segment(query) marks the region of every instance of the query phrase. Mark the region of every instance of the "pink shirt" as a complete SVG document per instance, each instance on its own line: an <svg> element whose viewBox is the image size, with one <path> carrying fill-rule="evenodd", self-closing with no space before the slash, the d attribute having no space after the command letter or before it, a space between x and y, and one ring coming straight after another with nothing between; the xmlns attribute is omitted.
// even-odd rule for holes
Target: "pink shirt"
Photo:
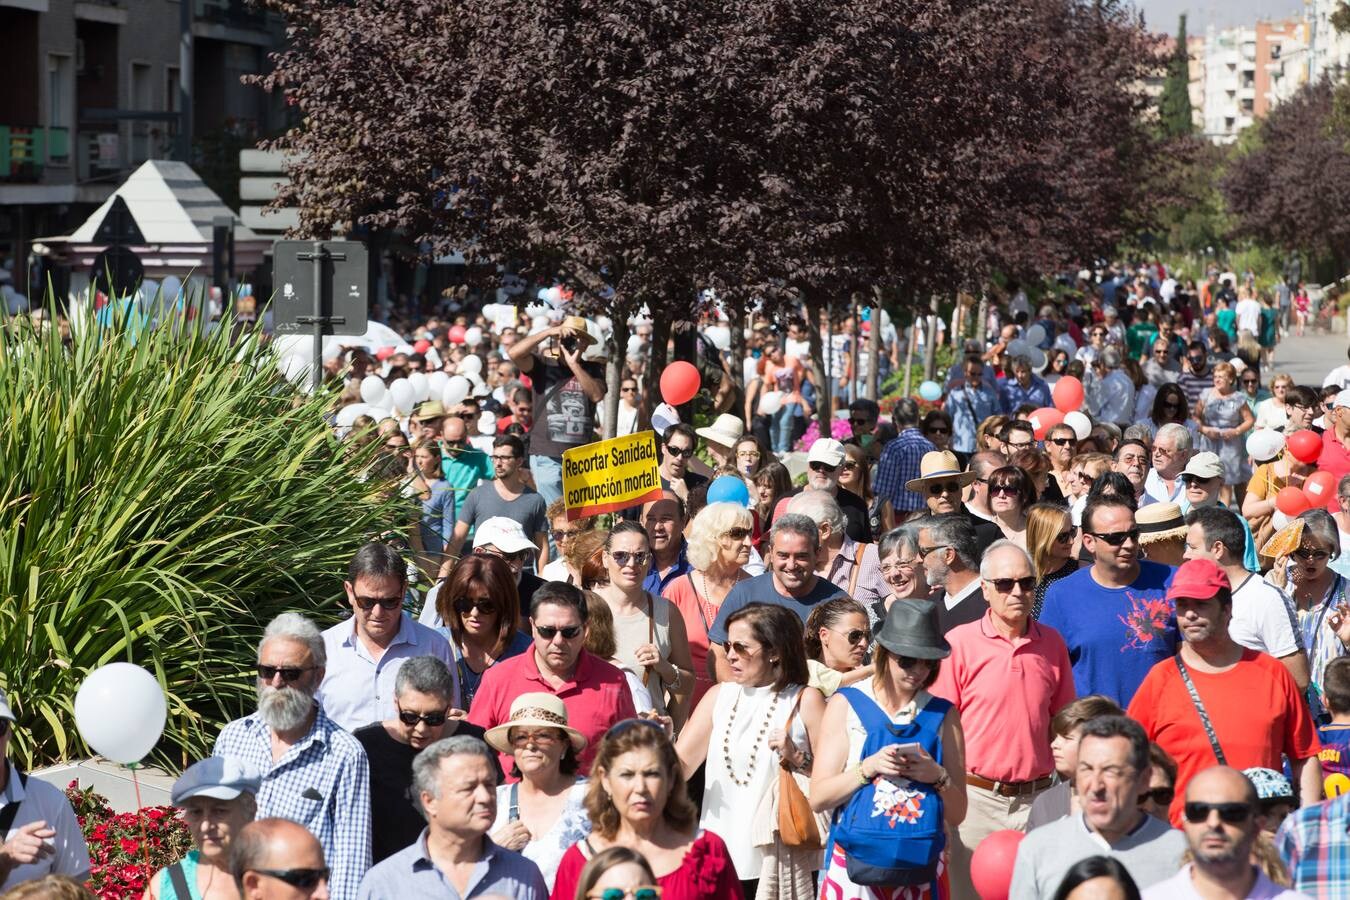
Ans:
<svg viewBox="0 0 1350 900"><path fill-rule="evenodd" d="M1056 630L1032 620L1024 636L1010 641L995 632L989 611L980 620L956 627L945 636L953 651L942 663L938 678L929 691L952 702L960 713L965 742L966 772L994 781L1018 782L1036 779L1054 772L1050 722L1056 712L1076 697L1069 656L1064 640Z"/></svg>
<svg viewBox="0 0 1350 900"><path fill-rule="evenodd" d="M572 680L556 690L539 673L534 648L530 647L523 653L495 664L485 672L467 717L468 721L485 729L490 729L509 720L511 702L522 693L545 692L561 698L568 714L568 725L586 736L588 743L579 756L581 774L588 774L599 740L613 724L637 716L631 694L622 670L582 650ZM500 754L500 762L509 782L513 759L508 754Z"/></svg>

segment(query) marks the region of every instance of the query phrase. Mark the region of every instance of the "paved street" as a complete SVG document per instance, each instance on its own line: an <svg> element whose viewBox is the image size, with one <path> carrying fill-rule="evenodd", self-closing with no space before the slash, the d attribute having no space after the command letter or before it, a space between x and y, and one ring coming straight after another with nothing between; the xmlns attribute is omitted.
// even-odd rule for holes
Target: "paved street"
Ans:
<svg viewBox="0 0 1350 900"><path fill-rule="evenodd" d="M1301 339L1292 335L1276 348L1274 368L1270 373L1263 373L1263 381L1267 383L1275 372L1286 372L1292 375L1297 384L1320 386L1326 374L1332 369L1347 362L1347 338L1345 334L1307 335Z"/></svg>

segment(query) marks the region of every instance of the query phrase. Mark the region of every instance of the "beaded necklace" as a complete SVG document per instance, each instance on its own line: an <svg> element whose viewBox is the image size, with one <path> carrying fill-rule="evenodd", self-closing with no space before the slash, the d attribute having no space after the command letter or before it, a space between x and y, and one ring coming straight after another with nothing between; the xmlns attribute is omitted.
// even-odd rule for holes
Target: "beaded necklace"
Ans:
<svg viewBox="0 0 1350 900"><path fill-rule="evenodd" d="M738 777L732 766L731 747L731 732L735 721L740 700L744 692L739 692L733 704L727 723L723 739L723 750L727 774L736 786L745 787L750 784L758 761L758 749L762 745L766 733L775 713L782 692L775 692L768 708L767 713L751 746L752 754L743 780Z"/></svg>

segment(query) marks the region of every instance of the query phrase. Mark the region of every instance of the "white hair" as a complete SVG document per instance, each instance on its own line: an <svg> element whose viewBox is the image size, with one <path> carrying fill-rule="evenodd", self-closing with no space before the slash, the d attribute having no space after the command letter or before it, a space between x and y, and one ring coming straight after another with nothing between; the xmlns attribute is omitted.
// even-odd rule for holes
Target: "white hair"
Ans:
<svg viewBox="0 0 1350 900"><path fill-rule="evenodd" d="M1002 539L991 544L984 553L980 565L980 577L984 579L992 579L992 559L996 552L1010 548L1016 550L1026 562L1029 570L1034 573L1035 566L1027 550L1012 540Z"/></svg>
<svg viewBox="0 0 1350 900"><path fill-rule="evenodd" d="M304 644L309 650L313 664L317 667L324 667L326 663L326 653L322 635L313 622L301 614L293 612L286 612L278 615L268 624L258 647L259 653L268 641L275 638L284 638Z"/></svg>
<svg viewBox="0 0 1350 900"><path fill-rule="evenodd" d="M812 489L803 491L789 502L786 512L804 515L811 519L819 527L827 525L835 536L844 532L846 521L843 513L839 505L832 495L825 491Z"/></svg>
<svg viewBox="0 0 1350 900"><path fill-rule="evenodd" d="M1193 444L1192 434L1186 426L1176 423L1168 423L1159 427L1154 438L1154 443L1163 438L1171 438L1175 450L1188 450L1192 448Z"/></svg>

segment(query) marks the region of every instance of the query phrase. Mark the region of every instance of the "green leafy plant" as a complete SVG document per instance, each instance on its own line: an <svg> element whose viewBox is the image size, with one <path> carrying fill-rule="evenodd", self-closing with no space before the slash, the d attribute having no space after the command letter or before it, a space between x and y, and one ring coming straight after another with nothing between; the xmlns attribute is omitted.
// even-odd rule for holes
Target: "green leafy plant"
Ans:
<svg viewBox="0 0 1350 900"><path fill-rule="evenodd" d="M64 343L55 328L36 332L28 319L11 320L0 339L0 411L7 426L0 433L0 676L20 722L10 747L25 768L89 754L75 727L72 701L85 674L111 661L132 661L154 674L166 692L169 720L154 756L175 767L207 753L222 723L242 713L253 704L255 645L267 620L289 608L332 621L342 573L356 546L393 526L399 510L385 492L357 478L363 459L346 454L323 420L332 398L300 396L280 375L275 360L254 334L232 341L227 327L205 336L173 319L156 329L109 327L106 307L101 325L93 312L73 319L74 337Z"/></svg>

